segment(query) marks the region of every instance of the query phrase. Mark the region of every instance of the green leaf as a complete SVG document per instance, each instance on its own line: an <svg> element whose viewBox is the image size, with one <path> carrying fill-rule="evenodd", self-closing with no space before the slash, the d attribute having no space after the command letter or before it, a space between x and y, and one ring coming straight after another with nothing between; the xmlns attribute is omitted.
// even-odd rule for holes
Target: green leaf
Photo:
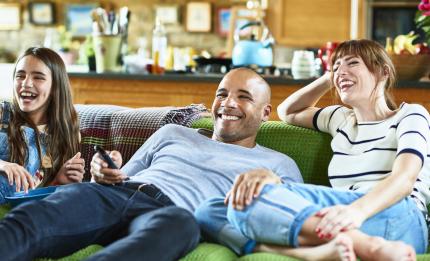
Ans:
<svg viewBox="0 0 430 261"><path fill-rule="evenodd" d="M415 13L415 17L414 19L416 23L418 23L422 21L425 17L422 15L420 11L417 11L416 15Z"/></svg>

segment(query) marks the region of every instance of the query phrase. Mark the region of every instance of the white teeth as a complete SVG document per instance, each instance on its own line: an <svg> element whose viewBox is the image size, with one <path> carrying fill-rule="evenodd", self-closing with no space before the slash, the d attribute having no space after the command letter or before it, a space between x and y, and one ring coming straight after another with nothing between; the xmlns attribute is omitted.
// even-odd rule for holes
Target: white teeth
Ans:
<svg viewBox="0 0 430 261"><path fill-rule="evenodd" d="M344 80L340 82L340 87L349 86L354 84L352 81L348 80Z"/></svg>
<svg viewBox="0 0 430 261"><path fill-rule="evenodd" d="M23 92L22 91L21 96L26 97L36 97L36 95L32 93L28 92Z"/></svg>
<svg viewBox="0 0 430 261"><path fill-rule="evenodd" d="M236 116L224 115L225 114L221 115L221 118L224 120L237 120L240 118Z"/></svg>

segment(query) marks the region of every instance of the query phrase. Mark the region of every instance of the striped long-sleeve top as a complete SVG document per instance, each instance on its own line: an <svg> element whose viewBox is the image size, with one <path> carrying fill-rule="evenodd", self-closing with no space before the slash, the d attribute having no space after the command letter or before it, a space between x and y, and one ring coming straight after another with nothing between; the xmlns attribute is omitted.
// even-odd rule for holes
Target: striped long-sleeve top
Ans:
<svg viewBox="0 0 430 261"><path fill-rule="evenodd" d="M313 124L317 130L331 134L333 138L331 145L333 152L333 157L329 166L328 173L331 185L336 188L358 191L366 193L379 181L391 174L394 161L399 154L406 153L412 153L418 156L422 161L422 167L415 183L411 197L416 201L418 208L425 212L430 201L430 131L429 127L430 115L422 105L403 103L394 115L382 121L368 122L358 122L352 109L341 106L331 106L321 109L315 114Z"/></svg>

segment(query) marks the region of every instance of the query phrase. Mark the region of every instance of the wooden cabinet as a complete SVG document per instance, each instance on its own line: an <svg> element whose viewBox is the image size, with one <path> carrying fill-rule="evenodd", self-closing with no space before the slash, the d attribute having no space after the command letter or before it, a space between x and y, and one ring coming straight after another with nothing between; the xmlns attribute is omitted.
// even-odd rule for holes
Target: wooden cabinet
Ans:
<svg viewBox="0 0 430 261"><path fill-rule="evenodd" d="M325 45L326 42L331 41L339 42L351 39L351 37L362 38L365 36L365 0L318 0L314 1L298 0L270 0L266 16L266 20L269 27L273 33L278 44L294 47L313 47L318 48Z"/></svg>

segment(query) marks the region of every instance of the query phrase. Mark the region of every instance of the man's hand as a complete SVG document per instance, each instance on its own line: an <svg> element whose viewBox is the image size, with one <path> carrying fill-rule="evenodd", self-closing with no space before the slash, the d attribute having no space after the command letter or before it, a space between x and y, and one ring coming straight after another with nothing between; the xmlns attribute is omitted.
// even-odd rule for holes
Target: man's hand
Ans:
<svg viewBox="0 0 430 261"><path fill-rule="evenodd" d="M92 159L91 164L91 173L93 178L97 183L106 184L113 184L121 182L128 177L122 173L119 169L113 169L108 168L108 164L102 158L98 153L95 153ZM115 164L119 168L122 166L122 157L119 151L114 151L110 152L108 150L107 152Z"/></svg>
<svg viewBox="0 0 430 261"><path fill-rule="evenodd" d="M83 158L81 158L81 154L79 151L77 154L63 164L63 165L57 174L53 182L53 184L61 184L61 185L65 184L82 182L85 170L84 171L85 166L85 162Z"/></svg>
<svg viewBox="0 0 430 261"><path fill-rule="evenodd" d="M257 197L260 193L263 188L266 184L281 184L281 178L275 174L271 171L266 169L256 169L248 172L243 173L237 176L232 188L227 194L224 203L228 204L229 200L232 200L232 205L235 209L242 210L248 205L252 203L253 198Z"/></svg>
<svg viewBox="0 0 430 261"><path fill-rule="evenodd" d="M22 188L26 194L27 192L28 194L28 189L34 189L35 185L33 178L29 172L23 167L18 164L4 161L0 161L0 170L4 172L8 179L10 185L11 185L15 184L16 190L16 192L19 192Z"/></svg>
<svg viewBox="0 0 430 261"><path fill-rule="evenodd" d="M316 216L323 217L319 223L316 228L316 232L320 238L332 239L341 232L359 228L366 219L363 213L357 209L352 206L348 205L335 205L335 206L324 208L317 212Z"/></svg>

